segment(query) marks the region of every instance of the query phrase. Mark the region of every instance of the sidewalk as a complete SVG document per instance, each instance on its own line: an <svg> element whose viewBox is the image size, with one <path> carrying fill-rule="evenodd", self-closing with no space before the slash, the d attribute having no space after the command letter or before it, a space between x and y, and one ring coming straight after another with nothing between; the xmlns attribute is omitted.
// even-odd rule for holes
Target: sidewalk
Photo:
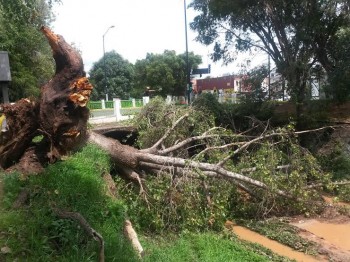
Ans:
<svg viewBox="0 0 350 262"><path fill-rule="evenodd" d="M108 123L117 122L117 120L115 116L100 116L102 117L97 117L89 118L88 123L93 124L97 124Z"/></svg>

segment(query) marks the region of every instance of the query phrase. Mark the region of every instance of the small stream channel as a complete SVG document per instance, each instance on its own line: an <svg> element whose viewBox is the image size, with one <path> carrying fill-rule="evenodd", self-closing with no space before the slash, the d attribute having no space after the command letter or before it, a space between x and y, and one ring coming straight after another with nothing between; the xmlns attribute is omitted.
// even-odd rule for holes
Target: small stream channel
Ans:
<svg viewBox="0 0 350 262"><path fill-rule="evenodd" d="M299 262L314 262L319 261L319 260L311 256L295 250L276 241L270 239L246 228L241 226L233 225L232 227L233 231L240 239L259 244L271 250L277 254L287 257L291 259L294 259Z"/></svg>
<svg viewBox="0 0 350 262"><path fill-rule="evenodd" d="M340 249L345 256L350 252L350 224L349 220L341 222L334 220L330 221L313 219L307 219L291 224L309 232L328 243L332 249ZM237 235L241 239L259 244L271 250L276 253L298 261L308 262L317 261L325 261L322 259L313 257L300 252L296 251L291 248L270 239L246 228L236 225L232 225L233 230ZM337 205L350 206L348 203L333 203L332 198L324 197L325 201L331 205ZM347 260L340 260L343 261L350 261L350 256Z"/></svg>
<svg viewBox="0 0 350 262"><path fill-rule="evenodd" d="M325 240L344 250L350 251L350 223L343 224L339 224L323 222L313 219L309 220L303 221L301 223L295 224L298 227L304 229ZM348 260L350 262L350 256Z"/></svg>

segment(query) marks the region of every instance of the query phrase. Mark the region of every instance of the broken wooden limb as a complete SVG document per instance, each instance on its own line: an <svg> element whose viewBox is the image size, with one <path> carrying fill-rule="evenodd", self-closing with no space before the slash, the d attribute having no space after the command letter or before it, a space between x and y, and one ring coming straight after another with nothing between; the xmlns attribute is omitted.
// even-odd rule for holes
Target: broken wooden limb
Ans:
<svg viewBox="0 0 350 262"><path fill-rule="evenodd" d="M132 222L131 224L130 220L125 220L124 227L124 235L130 242L133 248L139 256L140 258L143 257L144 253L141 243L140 243L136 232L132 226Z"/></svg>
<svg viewBox="0 0 350 262"><path fill-rule="evenodd" d="M104 242L103 238L97 231L92 228L86 220L80 213L76 212L72 212L66 211L56 208L52 209L58 217L61 218L66 219L70 219L74 220L79 223L79 224L90 237L94 238L99 244L99 262L103 262L105 261L104 250Z"/></svg>
<svg viewBox="0 0 350 262"><path fill-rule="evenodd" d="M189 114L186 114L181 117L173 124L171 128L169 128L161 138L151 147L142 151L146 152L155 152L158 146L160 146L163 142L175 128L178 124L189 116Z"/></svg>
<svg viewBox="0 0 350 262"><path fill-rule="evenodd" d="M237 182L241 182L249 184L265 190L269 190L269 187L264 183L241 174L230 171L219 165L206 163L175 157L162 156L150 153L145 153L129 146L123 145L119 142L114 140L92 132L90 132L89 141L92 142L105 149L118 166L130 169L134 171L141 167L139 163L151 163L153 167L160 166L172 166L180 168L192 168L200 170L204 172L209 172L217 174L220 177L226 179L231 179ZM282 190L276 190L275 193L283 197L292 198L288 193ZM276 136L280 136L282 134L275 134Z"/></svg>

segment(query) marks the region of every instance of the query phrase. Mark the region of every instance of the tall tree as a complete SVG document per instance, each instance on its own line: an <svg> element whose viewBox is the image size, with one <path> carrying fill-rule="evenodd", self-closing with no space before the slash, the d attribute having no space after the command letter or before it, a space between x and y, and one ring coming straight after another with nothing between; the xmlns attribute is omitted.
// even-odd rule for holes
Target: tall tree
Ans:
<svg viewBox="0 0 350 262"><path fill-rule="evenodd" d="M166 50L161 54L155 54L151 53L147 54L146 58L142 60L138 60L135 65L135 88L134 92L135 96L141 96L146 86L150 86L154 90L156 90L157 95L184 95L186 84L186 63L185 54L181 54L177 55L175 51ZM190 52L189 55L189 68L197 68L199 64L201 64L202 60L200 56Z"/></svg>
<svg viewBox="0 0 350 262"><path fill-rule="evenodd" d="M92 99L100 99L105 97L107 91L109 98L114 97L119 97L123 99L128 99L133 85L134 71L133 65L127 60L126 60L119 54L113 51L106 53L99 61L95 63L89 73L90 75L90 79L94 86L94 90L93 94Z"/></svg>
<svg viewBox="0 0 350 262"><path fill-rule="evenodd" d="M275 0L249 1L227 0L194 0L190 6L201 13L191 22L191 28L198 32L198 40L205 44L214 44L213 60L222 60L229 62L233 60L233 49L244 50L255 48L265 51L273 60L279 73L287 80L290 93L297 106L297 116L302 115L302 105L305 100L310 69L321 57L317 55L317 51L321 49L321 43L317 46L317 38L324 37L324 42L330 41L342 24L344 20L346 5L346 1L327 0L323 1L313 0ZM324 47L322 51L328 51Z"/></svg>
<svg viewBox="0 0 350 262"><path fill-rule="evenodd" d="M334 99L339 102L343 102L350 99L350 94L350 32L350 25L349 27L345 27L338 31L336 35L336 38L333 42L332 47L328 53L327 59L325 63L328 64L328 76L329 84L326 89L326 94L330 96Z"/></svg>
<svg viewBox="0 0 350 262"><path fill-rule="evenodd" d="M24 97L40 95L40 86L46 82L54 74L54 62L53 62L50 48L45 39L38 29L43 25L49 25L52 21L52 3L60 1L34 0L0 0L0 50L9 52L9 56L12 76L12 80L10 88L10 100L14 101Z"/></svg>

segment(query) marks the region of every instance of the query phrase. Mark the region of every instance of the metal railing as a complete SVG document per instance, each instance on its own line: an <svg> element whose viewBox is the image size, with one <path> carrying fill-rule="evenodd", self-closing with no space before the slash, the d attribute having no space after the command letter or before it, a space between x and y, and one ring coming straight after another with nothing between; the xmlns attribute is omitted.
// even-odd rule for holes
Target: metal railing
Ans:
<svg viewBox="0 0 350 262"><path fill-rule="evenodd" d="M90 110L109 109L113 109L114 107L114 101L106 101L103 100L99 101L89 101L87 105L87 106ZM131 100L121 100L121 108L138 108L143 107L143 100L141 99L133 99Z"/></svg>
<svg viewBox="0 0 350 262"><path fill-rule="evenodd" d="M87 105L87 107L91 110L103 109L102 108L102 101L89 101Z"/></svg>

